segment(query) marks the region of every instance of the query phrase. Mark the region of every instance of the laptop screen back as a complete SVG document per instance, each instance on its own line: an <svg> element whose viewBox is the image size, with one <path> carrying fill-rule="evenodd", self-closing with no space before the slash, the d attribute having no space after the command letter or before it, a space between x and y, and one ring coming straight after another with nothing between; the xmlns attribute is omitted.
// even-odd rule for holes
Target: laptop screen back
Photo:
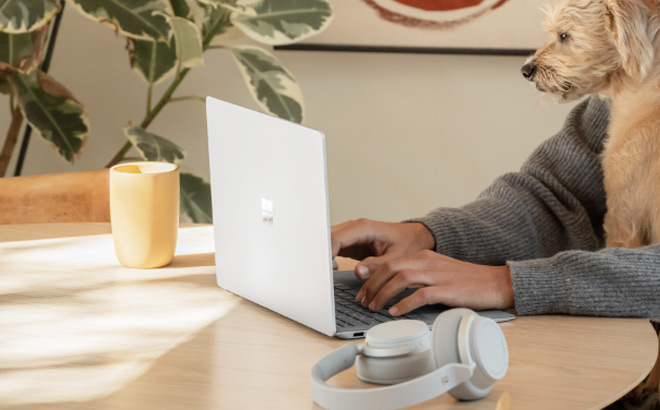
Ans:
<svg viewBox="0 0 660 410"><path fill-rule="evenodd" d="M324 137L322 133L287 121L208 97L207 102L207 119L216 257L216 273L219 286L254 302L328 335L333 335L335 331L332 279L332 269Z"/></svg>

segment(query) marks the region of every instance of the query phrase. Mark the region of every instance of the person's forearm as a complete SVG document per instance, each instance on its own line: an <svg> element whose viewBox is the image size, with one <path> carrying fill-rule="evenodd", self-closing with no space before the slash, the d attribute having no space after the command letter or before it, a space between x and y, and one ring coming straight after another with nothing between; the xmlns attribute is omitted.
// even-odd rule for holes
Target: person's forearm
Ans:
<svg viewBox="0 0 660 410"><path fill-rule="evenodd" d="M610 248L595 252L573 251L563 252L552 257L527 261L509 262L515 298L515 307L519 315L554 314L569 314L599 316L640 317L652 318L660 316L660 244L634 249Z"/></svg>
<svg viewBox="0 0 660 410"><path fill-rule="evenodd" d="M460 208L438 208L424 217L411 220L423 223L433 232L437 252L462 260L480 264L501 265L507 261L548 257L558 252L571 249L596 250L604 246L602 224L606 204L600 159L608 122L609 108L606 102L593 98L574 108L560 133L542 144L526 162L520 172L507 174L499 178L475 201Z"/></svg>

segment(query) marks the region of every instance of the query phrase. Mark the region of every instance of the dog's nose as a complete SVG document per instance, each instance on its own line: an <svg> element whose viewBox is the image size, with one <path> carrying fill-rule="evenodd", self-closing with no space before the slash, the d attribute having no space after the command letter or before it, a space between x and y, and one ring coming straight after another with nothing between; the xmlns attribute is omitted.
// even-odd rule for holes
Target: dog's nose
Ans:
<svg viewBox="0 0 660 410"><path fill-rule="evenodd" d="M534 62L529 62L522 66L521 71L522 74L524 78L528 80L532 80L536 72L537 68L536 64L532 63Z"/></svg>

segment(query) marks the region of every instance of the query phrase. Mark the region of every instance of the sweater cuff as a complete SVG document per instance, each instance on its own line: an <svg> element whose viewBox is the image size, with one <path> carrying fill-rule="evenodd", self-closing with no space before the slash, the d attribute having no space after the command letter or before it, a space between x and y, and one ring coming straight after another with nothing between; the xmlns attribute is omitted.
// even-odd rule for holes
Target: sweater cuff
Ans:
<svg viewBox="0 0 660 410"><path fill-rule="evenodd" d="M434 238L434 250L437 252L450 257L455 257L459 248L458 244L462 237L463 236L459 230L455 228L451 220L444 217L441 212L435 215L405 220L404 223L415 222L423 224L431 233Z"/></svg>
<svg viewBox="0 0 660 410"><path fill-rule="evenodd" d="M523 261L510 261L506 263L509 267L513 286L515 304L515 308L518 315L536 315L558 313L567 313L568 308L571 304L571 291L569 275L563 270L561 264L557 262L557 258L545 258Z"/></svg>

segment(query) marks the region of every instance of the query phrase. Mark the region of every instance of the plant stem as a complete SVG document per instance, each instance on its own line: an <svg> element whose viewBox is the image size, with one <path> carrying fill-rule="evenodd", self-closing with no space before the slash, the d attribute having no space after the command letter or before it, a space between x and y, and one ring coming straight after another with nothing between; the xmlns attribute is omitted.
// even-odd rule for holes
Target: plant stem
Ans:
<svg viewBox="0 0 660 410"><path fill-rule="evenodd" d="M172 95L181 82L189 72L191 68L184 68L176 77L170 86L153 109L147 113L145 117L140 124L140 128L146 129L162 109L170 100ZM131 142L128 140L106 166L108 168L116 164L123 159L124 156L132 146Z"/></svg>
<svg viewBox="0 0 660 410"><path fill-rule="evenodd" d="M181 97L172 98L168 101L171 102L190 101L190 100L205 101L205 97L201 96L183 96Z"/></svg>
<svg viewBox="0 0 660 410"><path fill-rule="evenodd" d="M150 108L150 102L148 102L148 111L140 125L141 128L146 129L166 104L173 100L171 96L190 70L192 68L186 68L180 71L180 64L176 76L174 80L153 109ZM215 22L214 26L208 32L203 41L203 51L211 47L216 48L209 45L221 27L229 22L229 17L230 13L226 13L222 18ZM106 169L116 164L124 158L125 154L129 151L132 146L131 142L127 141L111 160L106 165ZM148 97L151 100L151 84Z"/></svg>
<svg viewBox="0 0 660 410"><path fill-rule="evenodd" d="M148 87L147 100L147 107L146 111L147 113L151 112L152 106L152 101L153 87L153 83L150 83Z"/></svg>
<svg viewBox="0 0 660 410"><path fill-rule="evenodd" d="M15 146L17 142L19 133L23 122L23 116L20 108L14 107L13 98L13 93L11 96L10 107L12 114L12 118L2 150L0 153L0 177L4 177L10 161Z"/></svg>
<svg viewBox="0 0 660 410"><path fill-rule="evenodd" d="M104 167L109 168L115 165L121 161L132 145L130 141L127 141L122 147L115 155Z"/></svg>

